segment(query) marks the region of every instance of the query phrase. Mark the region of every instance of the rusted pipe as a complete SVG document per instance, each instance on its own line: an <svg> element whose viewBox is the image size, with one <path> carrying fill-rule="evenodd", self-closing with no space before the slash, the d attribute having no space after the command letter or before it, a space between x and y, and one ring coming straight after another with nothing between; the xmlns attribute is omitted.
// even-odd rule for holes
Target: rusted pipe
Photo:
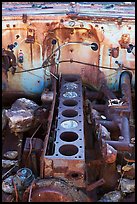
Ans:
<svg viewBox="0 0 137 204"><path fill-rule="evenodd" d="M129 122L127 118L128 117L122 117L121 126L121 134L123 137L125 142L130 143L130 133Z"/></svg>
<svg viewBox="0 0 137 204"><path fill-rule="evenodd" d="M119 141L110 141L106 140L107 143L115 148L116 150L121 151L130 151L131 152L133 148L133 145L127 142Z"/></svg>
<svg viewBox="0 0 137 204"><path fill-rule="evenodd" d="M110 145L111 145L116 149L120 151L130 151L131 147L129 147L133 145L130 145L130 130L128 118L123 116L120 121L119 119L111 121L106 121L100 120L102 125L103 125L107 128L109 129L110 128L114 130L113 128L116 128L116 124L118 128L118 126L119 126L121 134L120 137L121 135L123 139L118 141L105 141Z"/></svg>
<svg viewBox="0 0 137 204"><path fill-rule="evenodd" d="M87 186L86 189L87 191L91 191L98 187L103 185L104 183L105 185L105 181L102 177L101 179Z"/></svg>
<svg viewBox="0 0 137 204"><path fill-rule="evenodd" d="M118 127L117 122L115 121L101 120L97 120L98 122L99 123L104 126L111 131L112 130L116 130Z"/></svg>

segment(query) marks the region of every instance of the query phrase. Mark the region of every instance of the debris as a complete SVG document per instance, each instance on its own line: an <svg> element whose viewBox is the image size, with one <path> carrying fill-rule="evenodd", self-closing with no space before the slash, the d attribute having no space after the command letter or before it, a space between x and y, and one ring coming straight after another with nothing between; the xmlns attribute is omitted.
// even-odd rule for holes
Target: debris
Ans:
<svg viewBox="0 0 137 204"><path fill-rule="evenodd" d="M128 171L132 169L133 167L135 170L135 164L134 163L131 165L127 164L124 166L122 168L123 171Z"/></svg>
<svg viewBox="0 0 137 204"><path fill-rule="evenodd" d="M121 201L122 197L122 193L120 191L114 190L116 191L112 191L108 193L104 194L104 196L99 200L97 201L100 202L117 202Z"/></svg>
<svg viewBox="0 0 137 204"><path fill-rule="evenodd" d="M133 164L126 164L125 166L121 167L121 165L117 165L117 172L122 175L122 173L124 178L134 179L135 177L135 163L131 163Z"/></svg>
<svg viewBox="0 0 137 204"><path fill-rule="evenodd" d="M6 178L2 183L2 190L6 193L12 194L14 192L13 179L14 176L10 176Z"/></svg>
<svg viewBox="0 0 137 204"><path fill-rule="evenodd" d="M4 168L8 168L16 164L17 163L17 159L16 161L6 160L2 159L2 167Z"/></svg>
<svg viewBox="0 0 137 204"><path fill-rule="evenodd" d="M117 150L110 145L105 142L106 141L102 139L102 150L101 148L102 155L106 163L114 163L116 161L117 155Z"/></svg>
<svg viewBox="0 0 137 204"><path fill-rule="evenodd" d="M8 159L14 159L18 156L18 152L16 151L9 151L5 153L4 154L3 156Z"/></svg>
<svg viewBox="0 0 137 204"><path fill-rule="evenodd" d="M107 129L107 128L100 124L101 132L101 137L106 140L111 140L110 133Z"/></svg>
<svg viewBox="0 0 137 204"><path fill-rule="evenodd" d="M121 191L124 193L131 193L135 191L135 179L133 180L124 178L120 180Z"/></svg>

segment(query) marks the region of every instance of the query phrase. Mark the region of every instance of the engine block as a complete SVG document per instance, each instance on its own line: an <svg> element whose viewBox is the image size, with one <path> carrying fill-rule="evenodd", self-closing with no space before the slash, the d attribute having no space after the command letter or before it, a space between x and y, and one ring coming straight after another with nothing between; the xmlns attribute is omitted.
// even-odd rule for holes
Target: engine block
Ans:
<svg viewBox="0 0 137 204"><path fill-rule="evenodd" d="M83 117L83 106L82 85L82 81L80 75L63 75L61 79L60 90L59 104L58 111L58 120L56 130L56 137L54 143L54 151L53 155L45 155L45 163L46 167L44 172L44 176L62 176L71 180L78 186L80 187L84 186L84 182L85 170L84 172L85 160L84 130ZM47 168L47 164L51 164L49 168Z"/></svg>

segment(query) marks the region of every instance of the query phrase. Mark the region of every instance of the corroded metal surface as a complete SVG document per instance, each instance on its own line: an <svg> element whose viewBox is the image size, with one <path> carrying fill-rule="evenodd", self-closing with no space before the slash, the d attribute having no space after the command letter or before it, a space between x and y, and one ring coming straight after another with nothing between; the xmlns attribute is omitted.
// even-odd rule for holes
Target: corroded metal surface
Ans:
<svg viewBox="0 0 137 204"><path fill-rule="evenodd" d="M32 191L30 193L30 188L28 188L24 194L23 199L23 201L34 202L91 202L91 198L90 200L81 190L79 190L72 185L68 180L65 180L56 178L52 178L48 179L49 178L45 179L35 181L35 182L32 187Z"/></svg>
<svg viewBox="0 0 137 204"><path fill-rule="evenodd" d="M75 185L81 187L85 186L84 181L85 169L84 171L85 161L85 147L84 140L83 117L83 110L82 87L82 83L81 79L79 75L63 75L61 79L59 98L58 116L58 120L56 129L57 133L53 142L54 150L53 152L47 153L45 148L44 165L42 168L44 168L44 178L48 176L53 176L58 177L63 176L64 178L68 178L73 181ZM74 101L76 104L72 105Z"/></svg>
<svg viewBox="0 0 137 204"><path fill-rule="evenodd" d="M44 69L38 69L27 72L22 72L23 70L27 70L39 67L41 67L44 61L46 60L47 70L53 69L51 65L47 66L47 62L51 62L51 64L58 63L57 68L59 73L68 74L72 73L81 75L84 82L96 87L100 86L100 81L106 80L111 89L118 90L118 85L119 75L124 67L128 67L133 77L132 84L134 84L134 69L135 65L134 52L135 38L134 33L135 29L134 12L134 5L130 5L128 12L125 17L124 9L127 9L126 5L116 5L110 10L100 5L80 5L80 10L79 15L68 15L64 13L69 9L69 5L65 4L53 4L52 10L42 8L43 4L39 5L37 3L33 5L29 3L25 4L21 2L15 5L13 1L13 4L8 4L8 9L4 2L3 4L2 35L2 47L6 49L12 45L17 44L13 48L13 52L17 60L16 72L20 72L13 75L8 71L8 83L9 87L8 92L12 92L15 91L28 93L31 95L40 94L43 90L45 85L48 86L50 78L49 73L45 74ZM91 48L91 43L96 43L98 47L97 51ZM99 10L99 16L91 15L95 11ZM123 64L123 68L119 69L119 66L116 62ZM118 54L113 54L116 50L119 49ZM132 45L132 50L128 49L129 45ZM23 57L23 61L19 60L21 55ZM57 17L51 14L50 14L51 10ZM86 10L90 9L90 13L85 11ZM66 10L62 12L63 6ZM104 67L109 67L109 69L102 68ZM25 15L26 20L23 20ZM109 13L109 18L107 13ZM48 58L51 54L52 56Z"/></svg>
<svg viewBox="0 0 137 204"><path fill-rule="evenodd" d="M5 185L2 195L3 202L11 201L44 202L101 202L110 201L119 202L128 201L128 198L134 201L135 157L135 127L134 122L135 114L134 110L135 68L135 2L95 2L63 2L2 2L2 100L4 105L2 119L2 140L3 144L2 153L3 166L2 171L2 180L15 176L17 182L13 182L13 191L10 196L5 190L10 187ZM23 181L26 168L30 169L36 179L24 186ZM24 118L20 110L25 110ZM7 161L9 166L5 167L5 158ZM12 155L15 150L18 154ZM20 175L20 179L16 178Z"/></svg>

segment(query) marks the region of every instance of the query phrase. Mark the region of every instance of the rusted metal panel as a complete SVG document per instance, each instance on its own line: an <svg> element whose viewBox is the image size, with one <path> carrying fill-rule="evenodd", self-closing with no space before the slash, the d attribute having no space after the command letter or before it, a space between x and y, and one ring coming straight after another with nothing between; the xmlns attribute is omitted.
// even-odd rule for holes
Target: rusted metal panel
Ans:
<svg viewBox="0 0 137 204"><path fill-rule="evenodd" d="M79 18L80 14L73 19L71 15L69 16L58 14L58 17L54 17L48 10L43 10L41 5L36 4L35 6L30 4L18 4L15 6L13 1L13 4L8 4L8 9L4 3L3 3L2 40L2 44L3 48L7 49L7 45L17 42L18 46L14 49L14 53L17 59L21 49L24 56L24 60L23 64L17 63L17 71L27 70L33 68L42 66L42 61L46 59L52 51L53 47L51 42L53 38L58 40L58 44L61 48L60 61L58 69L59 73L74 73L81 74L83 81L97 87L99 86L99 82L97 79L101 80L105 78L110 88L114 89L118 89L118 82L120 70L115 61L124 62L123 66L131 68L132 75L134 75L135 60L132 52L128 53L126 49L129 44L135 45L134 30L135 32L134 17L134 10L129 9L127 16L131 13L132 19L128 16L128 20L124 20L125 16L122 16L120 26L119 23L119 15L124 15L124 11L125 7L115 5L111 12L104 7L100 15L101 19L98 20L93 18L92 21L83 16L81 21ZM8 73L9 83L9 87L8 91L16 90L26 92L32 94L38 94L42 92L45 85L47 86L49 77L45 75L43 69L33 71L15 74L14 76ZM26 41L29 29L35 34L35 42L30 43ZM90 7L93 9L91 15L95 8L100 10L101 6L99 5L83 5L83 8L81 5L81 13ZM26 13L29 8L29 12L27 15L27 21L23 23L21 16L18 12L23 11L21 12ZM118 18L112 19L105 14L109 13L114 13L119 12ZM97 43L99 47L97 51L93 51L90 47L91 42ZM119 53L114 56L113 53L114 49L119 49ZM54 4L52 6L60 10L60 5ZM128 36L128 41L122 41L125 39L124 36ZM55 55L52 60L58 63ZM34 11L33 19L31 14L30 10ZM7 11L13 13L13 15L7 14ZM27 79L29 76L29 89L28 86ZM100 67L108 67L111 69L105 69ZM89 46L84 45L84 43L89 43ZM56 52L53 54L57 55L60 53ZM54 48L54 51L57 47L57 43ZM113 66L117 70L113 71ZM67 5L63 5L67 9ZM80 42L79 44L72 42ZM134 77L132 83L134 85ZM125 43L126 48L122 43ZM15 12L18 15L14 15ZM90 15L88 12L86 15ZM102 74L100 76L100 70ZM50 65L48 68L51 69ZM66 44L62 46L65 42Z"/></svg>

